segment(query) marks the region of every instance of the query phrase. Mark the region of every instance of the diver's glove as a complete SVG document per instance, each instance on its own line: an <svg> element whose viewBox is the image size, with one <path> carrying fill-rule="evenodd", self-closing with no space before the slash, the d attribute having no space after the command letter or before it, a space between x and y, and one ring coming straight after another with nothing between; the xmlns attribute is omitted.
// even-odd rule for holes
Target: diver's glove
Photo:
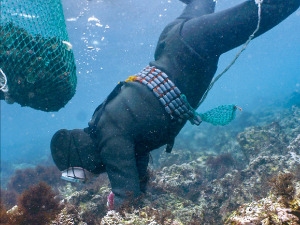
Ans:
<svg viewBox="0 0 300 225"><path fill-rule="evenodd" d="M114 196L115 196L113 192L109 192L111 193L107 196L107 206L108 210L114 210Z"/></svg>

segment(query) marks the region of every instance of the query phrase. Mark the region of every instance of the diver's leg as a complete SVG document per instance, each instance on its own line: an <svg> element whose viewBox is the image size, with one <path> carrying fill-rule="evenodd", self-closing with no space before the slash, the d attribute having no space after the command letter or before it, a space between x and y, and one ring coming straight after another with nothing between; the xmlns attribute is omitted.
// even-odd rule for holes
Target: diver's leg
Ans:
<svg viewBox="0 0 300 225"><path fill-rule="evenodd" d="M253 0L250 1L247 1L229 9L189 20L184 25L182 29L182 36L185 42L189 44L193 49L204 57L209 57L212 55L219 55L236 47L246 42L250 35L253 33L257 26L258 20L258 7ZM288 1L284 0L264 0L261 9L261 21L259 30L254 37L256 37L269 30L278 24L286 18L298 8L300 3L300 0L292 0Z"/></svg>
<svg viewBox="0 0 300 225"><path fill-rule="evenodd" d="M181 1L187 4L187 5L183 11L183 13L177 18L180 19L189 19L202 16L204 15L213 13L215 9L215 1L211 0L183 0Z"/></svg>

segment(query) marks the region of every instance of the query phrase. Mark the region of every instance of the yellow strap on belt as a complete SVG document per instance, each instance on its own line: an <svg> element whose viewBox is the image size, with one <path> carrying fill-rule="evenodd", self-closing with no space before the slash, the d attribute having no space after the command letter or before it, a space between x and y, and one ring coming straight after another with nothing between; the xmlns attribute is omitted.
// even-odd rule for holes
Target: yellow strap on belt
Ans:
<svg viewBox="0 0 300 225"><path fill-rule="evenodd" d="M125 81L126 82L132 82L137 80L137 75L132 75L128 77Z"/></svg>

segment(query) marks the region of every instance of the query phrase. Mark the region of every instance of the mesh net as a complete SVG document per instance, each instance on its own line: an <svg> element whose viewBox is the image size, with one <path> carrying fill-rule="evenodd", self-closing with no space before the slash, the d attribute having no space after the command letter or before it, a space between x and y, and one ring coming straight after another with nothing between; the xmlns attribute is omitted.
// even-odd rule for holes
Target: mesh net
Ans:
<svg viewBox="0 0 300 225"><path fill-rule="evenodd" d="M3 72L1 78L2 84L5 75L7 79L7 87L2 89L0 97L10 103L17 102L22 106L26 106L45 111L57 111L66 105L75 93L76 86L77 82L75 62L73 52L69 43L62 7L60 0L1 0L0 41L0 68Z"/></svg>
<svg viewBox="0 0 300 225"><path fill-rule="evenodd" d="M221 125L223 126L228 124L235 118L237 106L233 105L223 105L219 106L202 114L200 114L201 119L206 122L210 123L214 125Z"/></svg>

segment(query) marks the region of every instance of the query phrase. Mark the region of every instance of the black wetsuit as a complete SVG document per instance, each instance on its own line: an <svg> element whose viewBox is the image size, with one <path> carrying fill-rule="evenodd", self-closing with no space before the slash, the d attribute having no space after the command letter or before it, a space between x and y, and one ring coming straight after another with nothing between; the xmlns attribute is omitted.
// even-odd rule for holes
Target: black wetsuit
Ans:
<svg viewBox="0 0 300 225"><path fill-rule="evenodd" d="M145 188L145 180L150 151L168 143L176 136L187 121L180 122L171 120L170 116L150 89L137 82L130 82L123 85L118 95L108 102L103 110L96 110L89 124L90 128L94 126L99 156L104 165L109 177L115 198L115 204L117 208L129 195L138 196ZM214 14L215 3L211 0L195 0L187 5L181 16L167 26L161 34L155 54L155 60L149 64L166 73L169 77L187 98L192 107L196 107L198 103L211 81L217 69L218 60L221 54L244 43L256 28L258 19L258 7L253 0L247 1L229 9ZM256 36L260 35L278 24L296 10L299 6L300 0L265 0L262 4L261 24ZM95 124L98 113L100 113L99 121Z"/></svg>

